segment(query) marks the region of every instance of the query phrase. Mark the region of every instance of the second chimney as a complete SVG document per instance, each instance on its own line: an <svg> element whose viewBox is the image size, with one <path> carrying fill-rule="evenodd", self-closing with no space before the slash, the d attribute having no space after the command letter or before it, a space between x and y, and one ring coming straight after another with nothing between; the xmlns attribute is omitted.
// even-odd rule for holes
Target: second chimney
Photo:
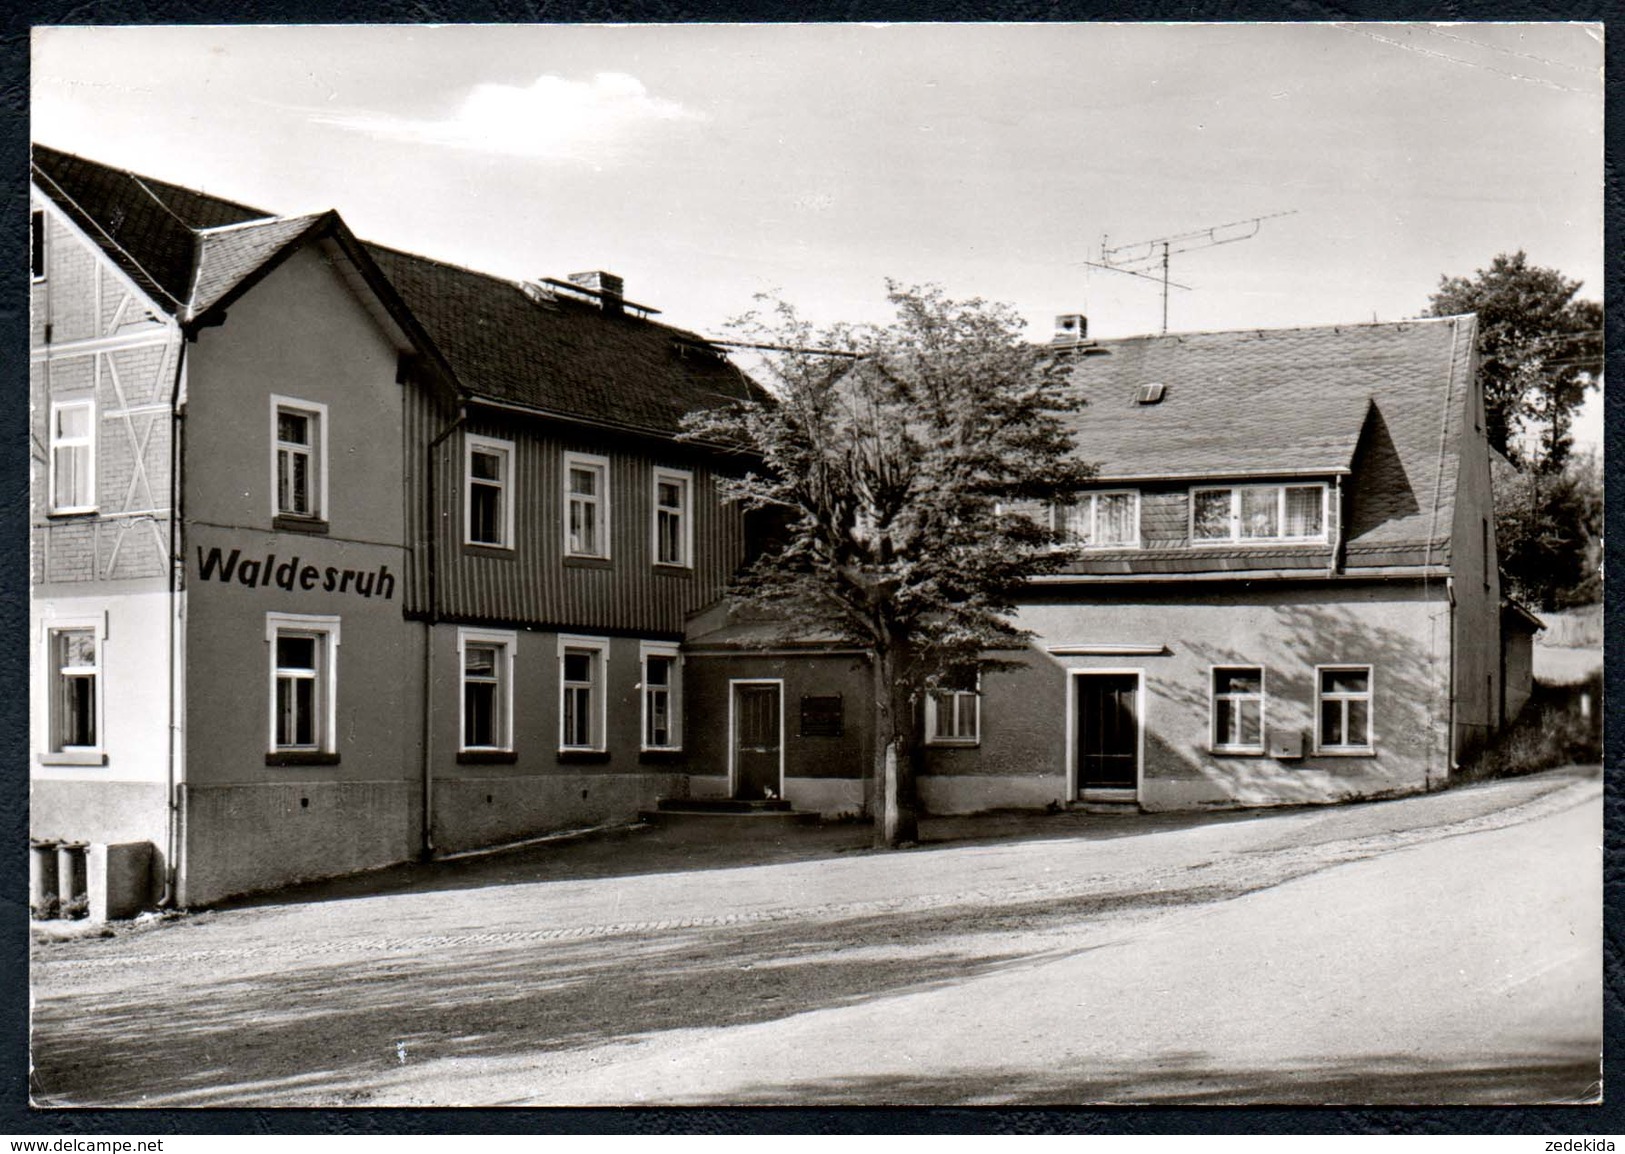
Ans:
<svg viewBox="0 0 1625 1154"><path fill-rule="evenodd" d="M599 270L571 273L567 279L573 284L597 295L604 312L620 314L623 310L623 281L621 277L611 273Z"/></svg>
<svg viewBox="0 0 1625 1154"><path fill-rule="evenodd" d="M1055 317L1055 328L1052 345L1073 345L1083 342L1087 337L1087 317L1082 314L1062 314Z"/></svg>

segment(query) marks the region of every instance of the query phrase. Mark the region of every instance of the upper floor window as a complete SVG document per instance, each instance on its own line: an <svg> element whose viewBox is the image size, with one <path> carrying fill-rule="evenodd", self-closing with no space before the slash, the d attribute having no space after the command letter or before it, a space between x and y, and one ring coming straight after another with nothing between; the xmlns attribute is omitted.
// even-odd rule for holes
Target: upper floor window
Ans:
<svg viewBox="0 0 1625 1154"><path fill-rule="evenodd" d="M31 214L30 246L31 250L31 281L43 281L46 276L46 242L47 232L45 211L36 209Z"/></svg>
<svg viewBox="0 0 1625 1154"><path fill-rule="evenodd" d="M1217 667L1212 670L1211 697L1212 749L1219 752L1264 753L1264 673L1262 667Z"/></svg>
<svg viewBox="0 0 1625 1154"><path fill-rule="evenodd" d="M1340 752L1371 753L1373 748L1372 723L1373 702L1371 666L1317 667L1317 747L1320 752Z"/></svg>
<svg viewBox="0 0 1625 1154"><path fill-rule="evenodd" d="M973 689L934 689L927 692L925 703L925 732L927 745L975 745L979 740L979 692Z"/></svg>
<svg viewBox="0 0 1625 1154"><path fill-rule="evenodd" d="M643 748L647 750L674 750L680 748L681 672L680 659L677 645L644 642L642 646L643 684Z"/></svg>
<svg viewBox="0 0 1625 1154"><path fill-rule="evenodd" d="M100 669L98 631L95 627L53 628L48 633L48 661L50 689L49 716L49 751L53 753L94 751L100 748L99 731L100 700L99 685Z"/></svg>
<svg viewBox="0 0 1625 1154"><path fill-rule="evenodd" d="M1191 493L1191 539L1197 543L1245 541L1322 541L1326 539L1326 486L1322 484L1302 485L1258 485L1193 489Z"/></svg>
<svg viewBox="0 0 1625 1154"><path fill-rule="evenodd" d="M568 452L564 457L565 551L569 556L609 558L609 463L607 458Z"/></svg>
<svg viewBox="0 0 1625 1154"><path fill-rule="evenodd" d="M1051 506L1051 528L1061 543L1100 547L1110 546L1133 547L1139 544L1139 494L1135 490L1080 494L1074 503Z"/></svg>
<svg viewBox="0 0 1625 1154"><path fill-rule="evenodd" d="M503 548L513 548L513 490L512 479L514 447L510 441L470 434L465 437L465 497L464 518L466 543Z"/></svg>
<svg viewBox="0 0 1625 1154"><path fill-rule="evenodd" d="M91 399L52 403L50 414L50 461L49 506L52 513L88 512L95 510L95 404Z"/></svg>
<svg viewBox="0 0 1625 1154"><path fill-rule="evenodd" d="M692 564L691 500L692 478L688 472L656 468L653 475L654 504L653 539L656 564L688 567Z"/></svg>
<svg viewBox="0 0 1625 1154"><path fill-rule="evenodd" d="M459 629L459 649L461 672L460 725L460 751L507 751L512 749L513 658L517 642L513 632Z"/></svg>
<svg viewBox="0 0 1625 1154"><path fill-rule="evenodd" d="M326 458L327 410L325 405L273 395L271 399L272 432L274 447L273 472L274 516L318 520L326 516Z"/></svg>
<svg viewBox="0 0 1625 1154"><path fill-rule="evenodd" d="M604 750L606 692L604 682L609 642L605 639L560 636L561 708L560 750Z"/></svg>
<svg viewBox="0 0 1625 1154"><path fill-rule="evenodd" d="M271 648L270 753L330 753L334 750L336 710L336 661L340 630L338 617L272 613L267 615L267 641Z"/></svg>

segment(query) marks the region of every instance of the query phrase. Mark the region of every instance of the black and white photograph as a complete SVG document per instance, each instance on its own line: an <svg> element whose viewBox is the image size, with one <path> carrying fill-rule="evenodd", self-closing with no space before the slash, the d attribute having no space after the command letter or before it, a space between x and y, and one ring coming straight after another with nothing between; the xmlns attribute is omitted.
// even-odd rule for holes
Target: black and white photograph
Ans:
<svg viewBox="0 0 1625 1154"><path fill-rule="evenodd" d="M28 460L27 707L29 1102L42 1117L98 1107L1584 1106L1603 1101L1603 26L1599 23L1334 23L45 25L31 29Z"/></svg>

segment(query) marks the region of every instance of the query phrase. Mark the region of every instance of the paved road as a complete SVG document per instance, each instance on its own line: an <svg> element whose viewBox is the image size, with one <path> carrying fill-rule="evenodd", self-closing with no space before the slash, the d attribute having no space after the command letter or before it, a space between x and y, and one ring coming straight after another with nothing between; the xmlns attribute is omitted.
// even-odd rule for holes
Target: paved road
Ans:
<svg viewBox="0 0 1625 1154"><path fill-rule="evenodd" d="M902 854L846 852L850 834L830 830L788 849L699 846L641 833L485 863L374 879L395 891L371 897L341 885L286 903L209 913L150 931L36 947L35 1101L156 1105L1092 1102L1522 1102L1582 1099L1593 1092L1601 1032L1601 783L1594 772L1568 771L1393 802L1261 815L943 823L949 841Z"/></svg>

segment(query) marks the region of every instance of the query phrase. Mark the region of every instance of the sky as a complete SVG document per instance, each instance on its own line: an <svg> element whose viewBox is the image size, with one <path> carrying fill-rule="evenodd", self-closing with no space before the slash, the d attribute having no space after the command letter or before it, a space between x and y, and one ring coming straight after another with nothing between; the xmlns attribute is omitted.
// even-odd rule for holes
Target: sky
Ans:
<svg viewBox="0 0 1625 1154"><path fill-rule="evenodd" d="M31 136L34 141L284 214L335 208L361 237L520 280L600 268L624 277L627 298L663 310L663 320L716 337L763 292L783 297L816 322L886 320L886 279L1010 303L1044 341L1059 314L1084 312L1097 338L1160 331L1161 284L1094 266L1157 250L1138 242L1195 234L1172 246L1168 329L1180 331L1386 321L1419 315L1443 274L1465 275L1518 248L1602 296L1602 29L1586 24L1345 24L59 27L33 30ZM1600 404L1589 405L1576 434L1584 442L1600 436Z"/></svg>

